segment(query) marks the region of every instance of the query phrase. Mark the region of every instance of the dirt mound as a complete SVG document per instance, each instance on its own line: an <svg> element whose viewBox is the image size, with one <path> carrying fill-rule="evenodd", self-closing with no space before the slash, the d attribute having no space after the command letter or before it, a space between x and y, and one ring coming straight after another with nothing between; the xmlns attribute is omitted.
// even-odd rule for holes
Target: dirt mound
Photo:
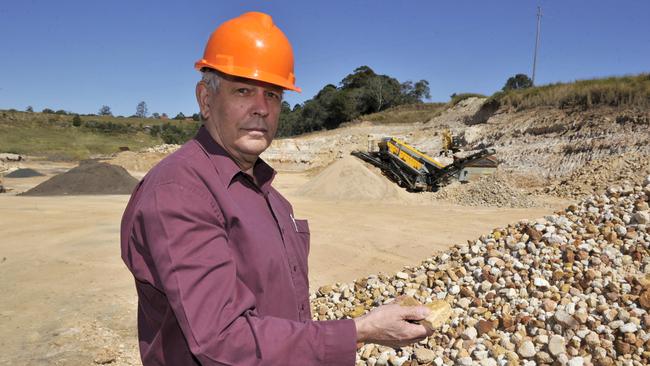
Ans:
<svg viewBox="0 0 650 366"><path fill-rule="evenodd" d="M147 172L165 157L169 154L166 152L159 152L155 151L151 152L147 151L143 152L138 152L126 151L118 154L113 158L105 162L120 166L132 172Z"/></svg>
<svg viewBox="0 0 650 366"><path fill-rule="evenodd" d="M40 176L41 176L45 175L33 169L29 168L24 168L22 169L18 169L13 171L5 176L7 178L26 178Z"/></svg>
<svg viewBox="0 0 650 366"><path fill-rule="evenodd" d="M483 177L473 182L462 184L457 182L444 187L439 191L433 194L434 199L446 200L452 203L468 206L489 206L519 208L534 207L539 206L538 202L528 194L516 188L505 173L500 172L490 176Z"/></svg>
<svg viewBox="0 0 650 366"><path fill-rule="evenodd" d="M408 193L402 190L394 183L382 175L378 169L369 166L354 156L346 156L326 168L297 190L297 195L313 198L331 200L402 200L407 199Z"/></svg>
<svg viewBox="0 0 650 366"><path fill-rule="evenodd" d="M79 166L72 169L65 173L53 177L21 195L36 196L65 195L108 194L130 194L138 181L127 172L124 168L106 163L90 162L82 162Z"/></svg>

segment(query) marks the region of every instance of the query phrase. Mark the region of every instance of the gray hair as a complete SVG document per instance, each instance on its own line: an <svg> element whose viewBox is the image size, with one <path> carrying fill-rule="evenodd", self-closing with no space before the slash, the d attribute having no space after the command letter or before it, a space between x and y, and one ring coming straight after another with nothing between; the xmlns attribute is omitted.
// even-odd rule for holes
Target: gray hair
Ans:
<svg viewBox="0 0 650 366"><path fill-rule="evenodd" d="M202 75L202 82L204 82L213 92L217 92L219 88L222 79L220 75L216 72L212 71L207 68L205 68L201 71Z"/></svg>

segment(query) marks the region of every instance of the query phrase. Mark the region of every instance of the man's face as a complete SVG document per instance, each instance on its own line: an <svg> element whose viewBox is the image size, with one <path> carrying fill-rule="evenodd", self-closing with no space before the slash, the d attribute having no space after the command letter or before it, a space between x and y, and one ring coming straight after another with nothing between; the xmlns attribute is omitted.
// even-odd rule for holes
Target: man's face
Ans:
<svg viewBox="0 0 650 366"><path fill-rule="evenodd" d="M254 163L259 155L269 146L276 133L282 100L282 88L270 84L242 78L228 78L222 80L216 92L201 82L197 88L197 96L203 114L206 119L206 126L215 140L227 151L242 168Z"/></svg>

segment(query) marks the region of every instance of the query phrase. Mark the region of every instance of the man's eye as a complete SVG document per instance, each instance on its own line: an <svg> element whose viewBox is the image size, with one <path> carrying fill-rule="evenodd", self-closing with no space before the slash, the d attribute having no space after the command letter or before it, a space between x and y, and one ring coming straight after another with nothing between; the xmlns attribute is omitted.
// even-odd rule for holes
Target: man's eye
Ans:
<svg viewBox="0 0 650 366"><path fill-rule="evenodd" d="M239 88L238 90L237 88L237 93L243 95L248 95L250 92L250 90L246 88Z"/></svg>
<svg viewBox="0 0 650 366"><path fill-rule="evenodd" d="M270 91L266 93L267 95L267 97L278 100L282 100L280 99L282 98L280 94L275 92L270 92Z"/></svg>

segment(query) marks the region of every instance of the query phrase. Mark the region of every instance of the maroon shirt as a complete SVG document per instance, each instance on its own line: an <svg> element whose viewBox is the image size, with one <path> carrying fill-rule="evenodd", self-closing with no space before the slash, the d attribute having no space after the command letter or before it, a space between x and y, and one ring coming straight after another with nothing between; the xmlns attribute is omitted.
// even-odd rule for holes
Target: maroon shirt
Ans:
<svg viewBox="0 0 650 366"><path fill-rule="evenodd" d="M355 365L356 329L353 320L312 321L310 314L307 259L309 248L309 233L307 221L294 219L291 205L270 185L276 172L260 159L254 168L256 184L211 137L204 127L197 136L161 162L146 175L134 191L123 216L121 230L122 258L135 277L138 296L138 326L141 357L145 365Z"/></svg>

